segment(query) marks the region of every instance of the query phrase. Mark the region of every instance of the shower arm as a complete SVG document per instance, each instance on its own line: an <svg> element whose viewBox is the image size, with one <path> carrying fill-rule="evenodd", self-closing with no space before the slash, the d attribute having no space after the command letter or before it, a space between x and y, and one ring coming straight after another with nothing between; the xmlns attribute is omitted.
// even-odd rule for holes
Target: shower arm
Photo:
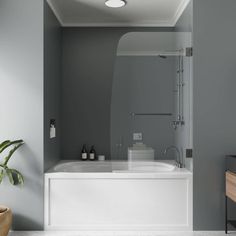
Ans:
<svg viewBox="0 0 236 236"><path fill-rule="evenodd" d="M181 50L168 51L164 51L157 54L157 56L162 57L160 58L165 58L171 56L177 56L175 57L180 56L185 56L186 54L186 50L184 49L179 49Z"/></svg>
<svg viewBox="0 0 236 236"><path fill-rule="evenodd" d="M162 57L160 58L165 58L169 56L176 56L176 57L180 56L187 57L192 57L193 55L193 48L191 47L185 47L187 48L183 48L178 50L169 51L165 51L158 53L157 52L157 56Z"/></svg>

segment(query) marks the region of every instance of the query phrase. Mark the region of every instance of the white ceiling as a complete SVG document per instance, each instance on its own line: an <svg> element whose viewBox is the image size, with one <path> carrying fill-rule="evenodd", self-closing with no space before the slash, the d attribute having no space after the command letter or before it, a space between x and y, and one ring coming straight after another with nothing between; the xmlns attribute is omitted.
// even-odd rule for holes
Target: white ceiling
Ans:
<svg viewBox="0 0 236 236"><path fill-rule="evenodd" d="M174 26L189 2L189 0L127 0L127 4L125 7L116 9L106 7L104 3L106 0L47 0L52 9L60 22L63 26L82 26L86 27L93 26L145 26L143 27L152 26L161 27L170 26Z"/></svg>

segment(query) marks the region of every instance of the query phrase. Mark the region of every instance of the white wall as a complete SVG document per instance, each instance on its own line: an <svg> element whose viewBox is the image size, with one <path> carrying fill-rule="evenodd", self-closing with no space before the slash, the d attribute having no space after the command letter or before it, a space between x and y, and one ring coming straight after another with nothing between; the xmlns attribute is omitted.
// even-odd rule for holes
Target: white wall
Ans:
<svg viewBox="0 0 236 236"><path fill-rule="evenodd" d="M23 173L25 177L25 184L22 188L9 185L7 179L0 187L0 203L8 206L12 208L14 215L13 229L42 229L43 221L43 0L0 0L0 102L0 140L9 139L23 139L25 143L14 156L9 164Z"/></svg>

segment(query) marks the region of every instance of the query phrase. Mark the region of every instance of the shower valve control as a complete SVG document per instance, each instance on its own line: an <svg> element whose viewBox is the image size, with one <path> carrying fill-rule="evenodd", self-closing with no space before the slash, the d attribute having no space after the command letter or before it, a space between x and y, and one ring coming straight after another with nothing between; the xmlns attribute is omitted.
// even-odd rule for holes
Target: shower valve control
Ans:
<svg viewBox="0 0 236 236"><path fill-rule="evenodd" d="M133 133L133 140L136 141L142 141L142 133Z"/></svg>

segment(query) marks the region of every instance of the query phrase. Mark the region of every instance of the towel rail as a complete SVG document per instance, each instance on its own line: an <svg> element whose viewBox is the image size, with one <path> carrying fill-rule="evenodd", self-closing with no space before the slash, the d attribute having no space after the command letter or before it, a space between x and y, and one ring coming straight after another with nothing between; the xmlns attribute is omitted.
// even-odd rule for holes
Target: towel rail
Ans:
<svg viewBox="0 0 236 236"><path fill-rule="evenodd" d="M174 114L170 113L130 113L131 116L171 116Z"/></svg>

